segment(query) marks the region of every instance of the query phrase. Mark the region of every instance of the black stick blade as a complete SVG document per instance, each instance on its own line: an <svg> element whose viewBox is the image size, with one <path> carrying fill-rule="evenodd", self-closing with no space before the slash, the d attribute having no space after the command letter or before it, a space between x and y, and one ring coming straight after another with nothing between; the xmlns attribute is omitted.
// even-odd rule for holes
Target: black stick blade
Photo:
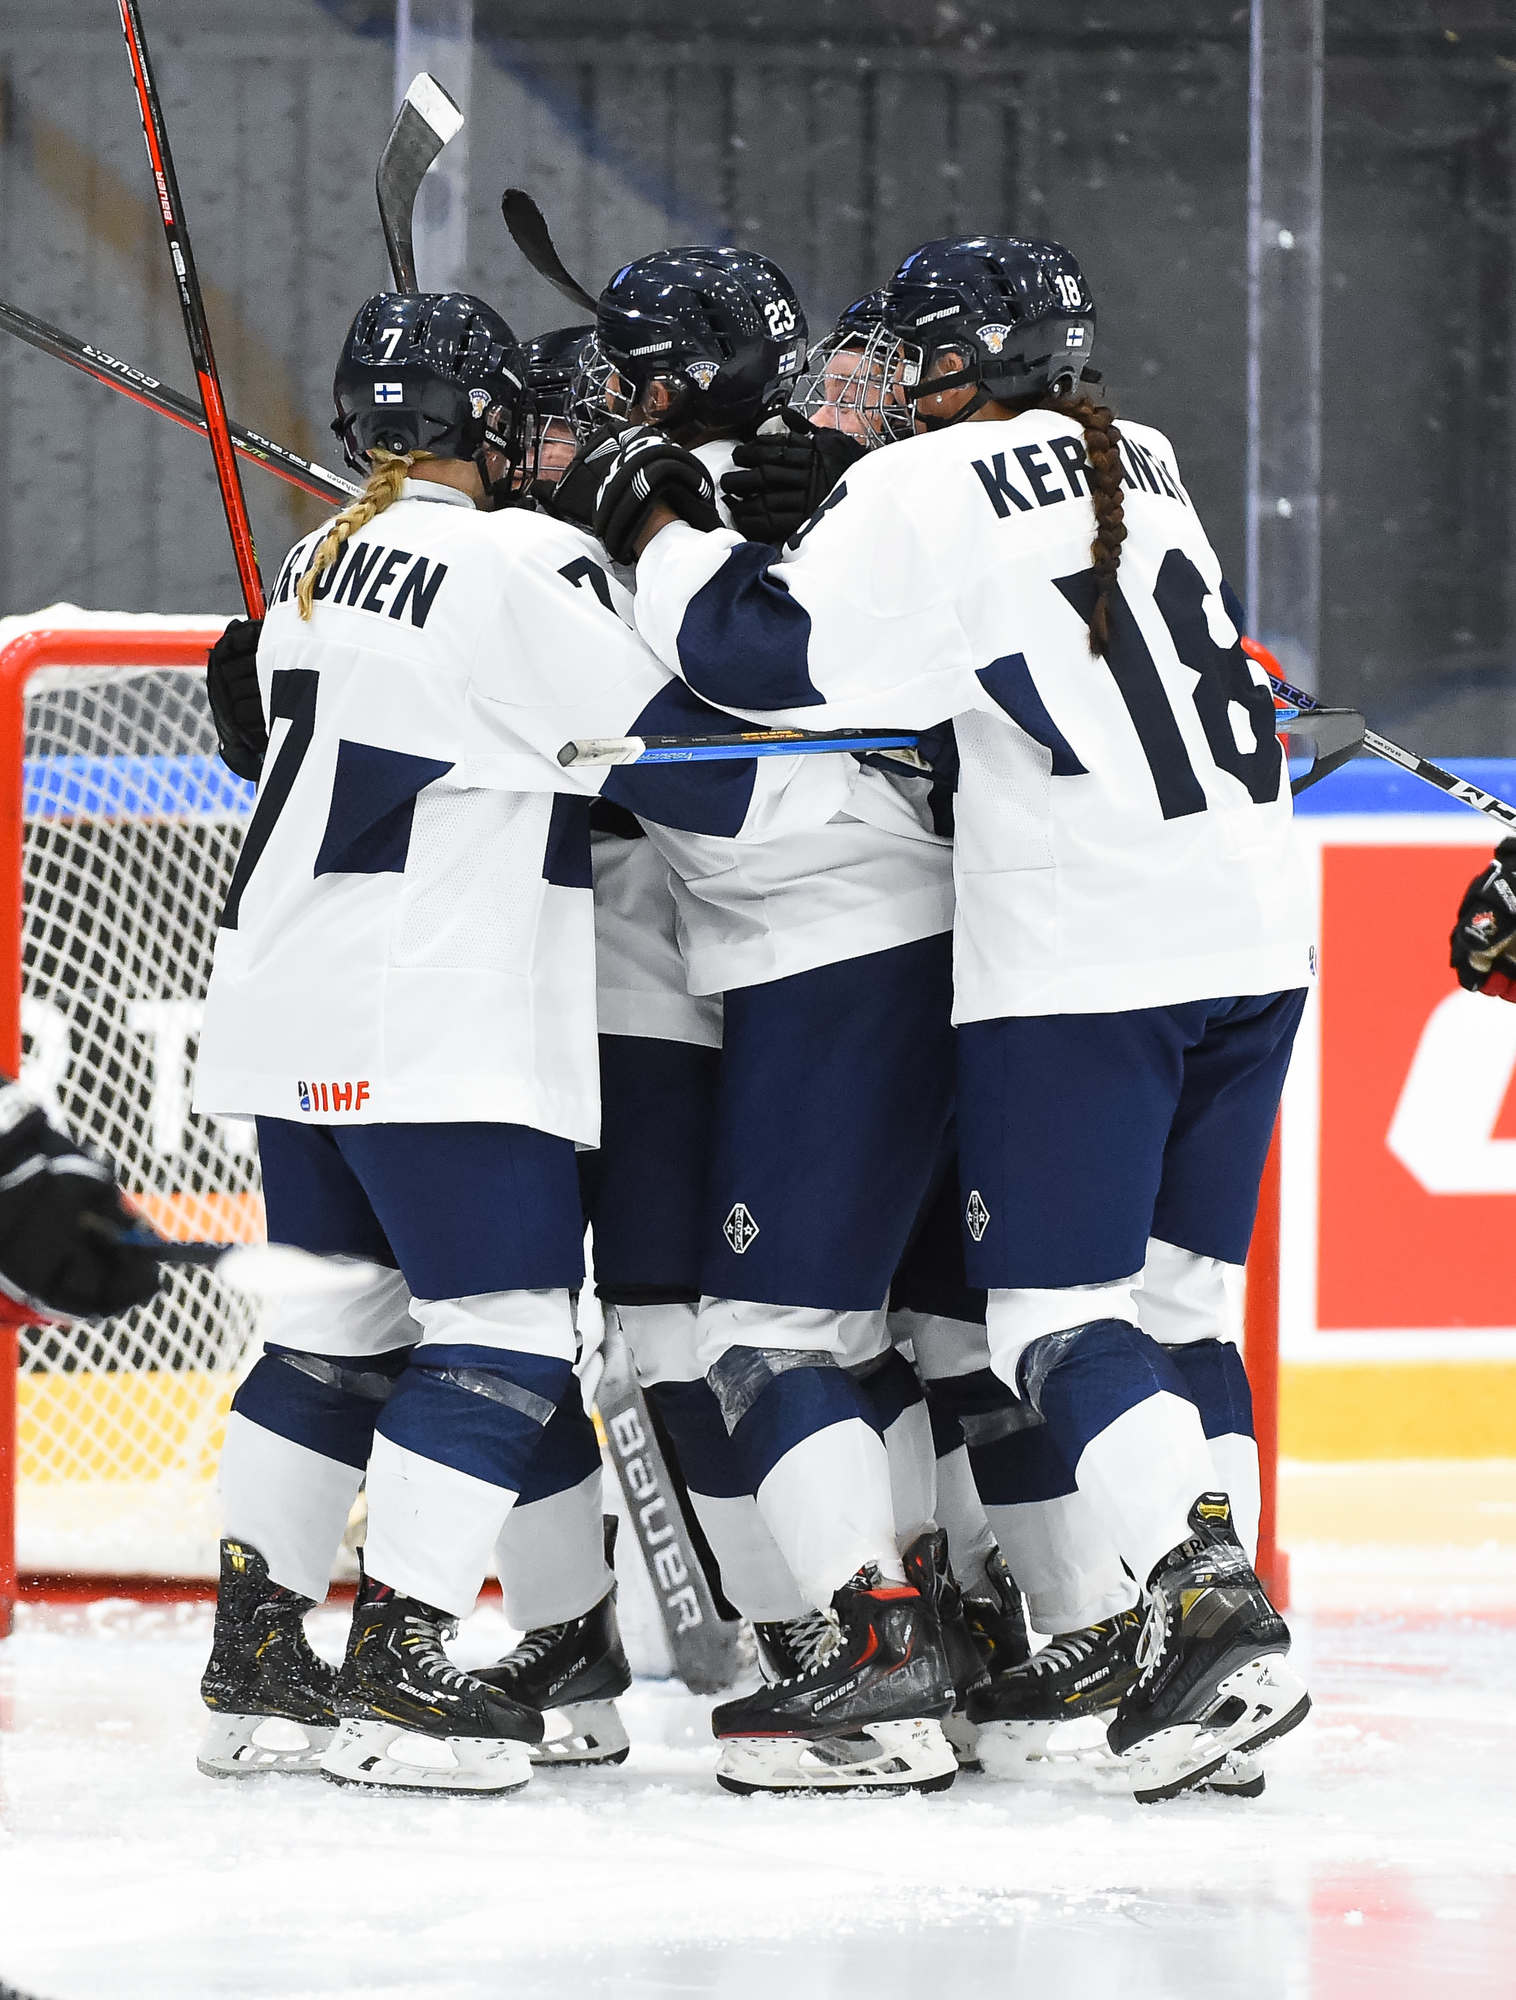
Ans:
<svg viewBox="0 0 1516 2000"><path fill-rule="evenodd" d="M507 188L502 196L501 209L508 233L530 266L562 294L594 316L598 302L567 270L553 245L545 219L535 201L521 188Z"/></svg>
<svg viewBox="0 0 1516 2000"><path fill-rule="evenodd" d="M385 241L396 289L405 293L418 291L413 239L414 211L422 179L445 145L457 134L465 121L461 109L436 79L423 71L410 84L380 158L376 174L376 194Z"/></svg>

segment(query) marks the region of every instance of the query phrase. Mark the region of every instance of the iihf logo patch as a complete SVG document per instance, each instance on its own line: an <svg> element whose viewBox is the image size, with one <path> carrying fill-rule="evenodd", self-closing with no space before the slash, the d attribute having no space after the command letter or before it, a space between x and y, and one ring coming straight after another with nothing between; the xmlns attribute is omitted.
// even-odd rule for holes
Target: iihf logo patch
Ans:
<svg viewBox="0 0 1516 2000"><path fill-rule="evenodd" d="M403 401L403 385L398 382L375 382L374 387L374 404L393 404Z"/></svg>
<svg viewBox="0 0 1516 2000"><path fill-rule="evenodd" d="M749 1249L760 1232L759 1226L743 1202L738 1201L731 1209L723 1225L723 1232L734 1253L741 1256Z"/></svg>
<svg viewBox="0 0 1516 2000"><path fill-rule="evenodd" d="M974 1188L971 1192L966 1206L965 1217L970 1234L976 1243L981 1241L991 1218L990 1213L978 1190Z"/></svg>
<svg viewBox="0 0 1516 2000"><path fill-rule="evenodd" d="M490 405L490 396L487 390L475 387L468 392L472 415L477 420L483 417Z"/></svg>
<svg viewBox="0 0 1516 2000"><path fill-rule="evenodd" d="M979 328L979 337L984 346L991 355L998 355L1002 351L1011 330L1008 325L1001 323L991 323Z"/></svg>
<svg viewBox="0 0 1516 2000"><path fill-rule="evenodd" d="M697 361L690 364L685 371L701 391L708 391L719 373L719 364L708 361Z"/></svg>
<svg viewBox="0 0 1516 2000"><path fill-rule="evenodd" d="M311 1093L308 1083L304 1080L297 1080L297 1091L300 1110L308 1112L312 1109Z"/></svg>

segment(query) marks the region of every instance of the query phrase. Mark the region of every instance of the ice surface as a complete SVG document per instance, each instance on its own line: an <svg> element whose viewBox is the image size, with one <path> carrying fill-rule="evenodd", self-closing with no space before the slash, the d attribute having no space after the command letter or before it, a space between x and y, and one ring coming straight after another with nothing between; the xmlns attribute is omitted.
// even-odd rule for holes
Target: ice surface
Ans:
<svg viewBox="0 0 1516 2000"><path fill-rule="evenodd" d="M738 1801L715 1789L704 1703L662 1684L641 1682L623 1705L635 1748L619 1772L553 1773L503 1801L395 1800L346 1794L315 1780L205 1781L192 1765L210 1613L205 1605L29 1607L0 1655L0 1976L47 2000L330 2000L355 1994L440 2000L545 2000L545 1996L711 1996L711 2000L899 2000L924 1994L1194 2000L1421 2000L1434 1993L1507 1996L1516 1990L1516 1608L1508 1598L1467 1615L1428 1610L1297 1617L1297 1644L1317 1696L1317 1716L1271 1756L1269 1794L1254 1804L1192 1797L1152 1809L1069 1785L1035 1789L966 1776L941 1799ZM509 1637L498 1610L480 1611L455 1649L465 1664L493 1656ZM311 1620L316 1643L335 1656L345 1621L332 1610Z"/></svg>

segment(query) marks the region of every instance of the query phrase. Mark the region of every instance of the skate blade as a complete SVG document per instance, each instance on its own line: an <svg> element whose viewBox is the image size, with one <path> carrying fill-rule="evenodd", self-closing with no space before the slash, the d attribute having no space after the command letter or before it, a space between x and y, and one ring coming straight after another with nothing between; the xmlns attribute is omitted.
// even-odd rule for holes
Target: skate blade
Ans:
<svg viewBox="0 0 1516 2000"><path fill-rule="evenodd" d="M518 1790L530 1781L532 1770L528 1744L514 1739L426 1736L385 1721L348 1719L339 1726L334 1739L320 1759L321 1773L333 1783L396 1791L450 1795L497 1795Z"/></svg>
<svg viewBox="0 0 1516 2000"><path fill-rule="evenodd" d="M1225 1757L1216 1770L1194 1787L1196 1791L1221 1796L1249 1799L1262 1796L1266 1788L1266 1777L1261 1761L1250 1755L1234 1752Z"/></svg>
<svg viewBox="0 0 1516 2000"><path fill-rule="evenodd" d="M927 1792L949 1789L957 1774L957 1761L938 1721L927 1718L866 1724L855 1734L809 1739L793 1736L724 1738L716 1775L722 1788L744 1796L759 1793L820 1794Z"/></svg>
<svg viewBox="0 0 1516 2000"><path fill-rule="evenodd" d="M631 1745L614 1700L571 1703L544 1711L545 1740L529 1748L533 1766L566 1768L620 1764L626 1760Z"/></svg>
<svg viewBox="0 0 1516 2000"><path fill-rule="evenodd" d="M1204 1718L1159 1731L1121 1754L1133 1775L1133 1796L1141 1803L1162 1802L1196 1786L1213 1775L1230 1754L1251 1752L1295 1729L1305 1718L1311 1705L1305 1686L1281 1653L1268 1653L1247 1661L1220 1680Z"/></svg>
<svg viewBox="0 0 1516 2000"><path fill-rule="evenodd" d="M308 1725L290 1718L212 1712L196 1756L197 1770L211 1778L241 1779L273 1774L317 1774L321 1758L336 1732L333 1726Z"/></svg>
<svg viewBox="0 0 1516 2000"><path fill-rule="evenodd" d="M979 1763L985 1775L995 1780L1044 1786L1077 1785L1088 1791L1114 1796L1134 1794L1133 1771L1109 1747L1098 1715L1062 1721L994 1722L980 1725ZM1260 1796L1266 1787L1262 1767L1255 1758L1232 1752L1194 1789L1227 1797L1250 1798Z"/></svg>

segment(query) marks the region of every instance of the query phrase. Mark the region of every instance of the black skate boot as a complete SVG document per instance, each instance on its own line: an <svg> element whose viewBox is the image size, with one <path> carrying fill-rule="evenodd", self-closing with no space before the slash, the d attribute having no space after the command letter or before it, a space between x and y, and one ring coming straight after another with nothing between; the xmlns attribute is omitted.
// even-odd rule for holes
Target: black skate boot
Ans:
<svg viewBox="0 0 1516 2000"><path fill-rule="evenodd" d="M939 1529L922 1534L902 1555L907 1582L913 1584L937 1614L955 1692L953 1709L942 1725L960 1768L978 1770L977 1730L966 1715L970 1693L988 1682L985 1660L966 1618L964 1597L949 1567L947 1535Z"/></svg>
<svg viewBox="0 0 1516 2000"><path fill-rule="evenodd" d="M795 1677L829 1658L841 1643L841 1631L834 1613L829 1610L814 1610L783 1621L756 1622L753 1627L760 1669L766 1682L771 1684Z"/></svg>
<svg viewBox="0 0 1516 2000"><path fill-rule="evenodd" d="M953 1707L954 1690L940 1631L930 1605L913 1586L884 1584L871 1564L835 1593L831 1604L840 1639L834 1650L801 1672L719 1705L712 1713L712 1730L723 1746L717 1774L721 1786L737 1793L940 1790L952 1784L957 1765L939 1722Z"/></svg>
<svg viewBox="0 0 1516 2000"><path fill-rule="evenodd" d="M986 1560L986 1592L978 1595L963 1594L963 1614L991 1678L1021 1666L1031 1654L1023 1597L998 1549Z"/></svg>
<svg viewBox="0 0 1516 2000"><path fill-rule="evenodd" d="M212 1652L201 1682L201 1698L211 1714L197 1757L198 1770L210 1777L245 1777L274 1772L315 1772L337 1724L332 1699L334 1672L309 1646L302 1619L314 1602L272 1582L263 1556L249 1545L224 1538L220 1545L220 1564Z"/></svg>
<svg viewBox="0 0 1516 2000"><path fill-rule="evenodd" d="M1231 1755L1251 1751L1296 1727L1310 1710L1309 1694L1286 1660L1291 1638L1231 1532L1228 1508L1224 1533L1217 1528L1225 1495L1203 1494L1189 1516L1195 1534L1164 1557L1149 1578L1146 1616L1137 1649L1137 1678L1122 1699L1108 1733L1109 1745L1132 1770L1134 1795L1145 1803L1172 1797L1208 1778Z"/></svg>
<svg viewBox="0 0 1516 2000"><path fill-rule="evenodd" d="M442 1644L456 1629L456 1619L385 1585L361 1577L345 1658L337 1678L333 1702L341 1720L335 1737L321 1760L321 1769L333 1782L418 1792L494 1794L520 1789L531 1777L529 1747L543 1738L542 1715L452 1666Z"/></svg>
<svg viewBox="0 0 1516 2000"><path fill-rule="evenodd" d="M994 1777L1013 1779L1067 1774L1079 1766L1063 1751L1056 1770L1052 1739L1059 1724L1112 1710L1137 1677L1135 1656L1143 1615L1136 1609L1054 1637L1020 1664L997 1674L969 1702L969 1717L979 1730L979 1755L983 1768Z"/></svg>
<svg viewBox="0 0 1516 2000"><path fill-rule="evenodd" d="M472 1678L543 1715L545 1729L553 1710L563 1717L565 1728L547 1734L530 1752L533 1764L569 1766L624 1762L629 1752L629 1741L614 1700L631 1686L631 1672L620 1638L615 1609L617 1590L614 1582L605 1596L582 1616L527 1632L515 1648L493 1666L474 1671Z"/></svg>

